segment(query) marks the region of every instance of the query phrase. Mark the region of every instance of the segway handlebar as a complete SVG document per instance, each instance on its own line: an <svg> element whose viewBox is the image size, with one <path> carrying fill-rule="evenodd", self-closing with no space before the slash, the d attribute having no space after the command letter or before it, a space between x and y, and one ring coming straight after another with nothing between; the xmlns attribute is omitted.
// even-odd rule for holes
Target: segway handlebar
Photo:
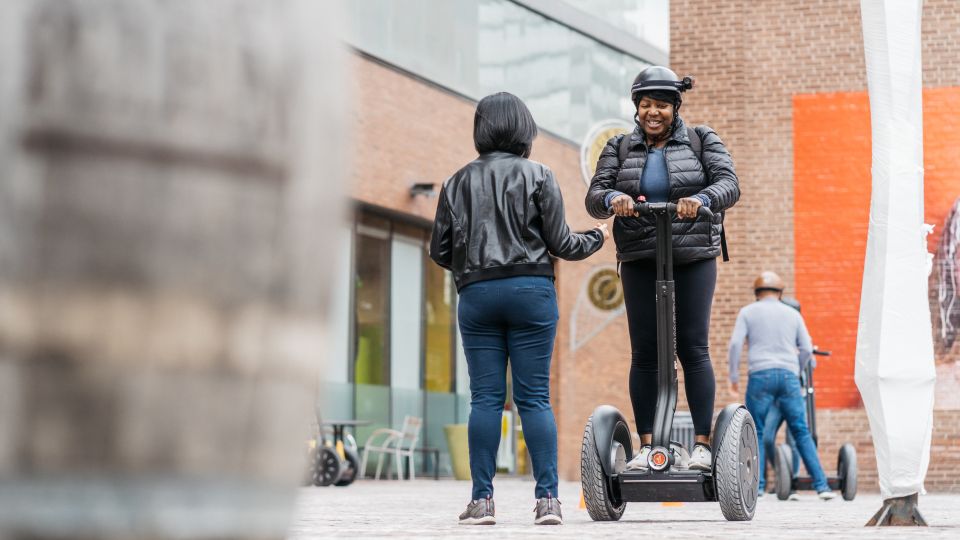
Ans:
<svg viewBox="0 0 960 540"><path fill-rule="evenodd" d="M831 351L825 351L814 348L813 353L814 355L823 356L831 356Z"/></svg>
<svg viewBox="0 0 960 540"><path fill-rule="evenodd" d="M677 210L677 205L674 203L659 203L637 202L634 207L635 212L640 215L652 215L661 212L665 212L671 215L675 215ZM701 205L698 209L698 216L712 219L714 214L710 209Z"/></svg>

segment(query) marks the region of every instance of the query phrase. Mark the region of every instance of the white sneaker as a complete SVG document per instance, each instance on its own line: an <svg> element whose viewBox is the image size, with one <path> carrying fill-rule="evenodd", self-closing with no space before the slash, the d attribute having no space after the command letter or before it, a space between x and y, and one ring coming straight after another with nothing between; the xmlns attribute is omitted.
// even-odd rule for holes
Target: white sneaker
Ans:
<svg viewBox="0 0 960 540"><path fill-rule="evenodd" d="M690 457L688 468L692 470L708 471L712 470L712 456L710 448L706 444L700 443L696 443Z"/></svg>
<svg viewBox="0 0 960 540"><path fill-rule="evenodd" d="M818 493L818 498L819 496L820 500L826 501L831 500L837 497L837 494L832 491L824 491Z"/></svg>
<svg viewBox="0 0 960 540"><path fill-rule="evenodd" d="M648 459L651 449L651 445L643 445L640 451L626 466L626 470L648 470Z"/></svg>
<svg viewBox="0 0 960 540"><path fill-rule="evenodd" d="M796 492L791 492L788 496L788 500L791 501L799 501L800 499L799 494Z"/></svg>

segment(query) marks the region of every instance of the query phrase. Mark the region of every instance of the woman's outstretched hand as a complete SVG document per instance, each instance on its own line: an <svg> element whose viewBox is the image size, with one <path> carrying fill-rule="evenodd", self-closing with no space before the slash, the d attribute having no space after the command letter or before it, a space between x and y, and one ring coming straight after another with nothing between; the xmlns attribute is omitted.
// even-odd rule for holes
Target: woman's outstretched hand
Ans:
<svg viewBox="0 0 960 540"><path fill-rule="evenodd" d="M595 227L596 229L600 230L603 235L604 239L606 240L610 239L610 234L608 230L608 227L606 223L597 223Z"/></svg>

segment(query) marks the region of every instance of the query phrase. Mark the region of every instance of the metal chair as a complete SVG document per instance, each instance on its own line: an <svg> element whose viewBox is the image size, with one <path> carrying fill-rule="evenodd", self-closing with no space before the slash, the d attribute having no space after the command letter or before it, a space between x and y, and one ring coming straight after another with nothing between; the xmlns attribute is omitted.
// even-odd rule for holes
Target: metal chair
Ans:
<svg viewBox="0 0 960 540"><path fill-rule="evenodd" d="M365 474L369 453L372 451L380 454L375 475L375 479L379 480L385 456L394 456L396 463L398 480L403 480L403 456L409 459L409 476L411 480L415 478L414 452L418 441L423 422L421 418L407 415L404 419L402 430L383 428L375 430L365 442L360 469L361 475ZM383 437L378 443L375 439Z"/></svg>

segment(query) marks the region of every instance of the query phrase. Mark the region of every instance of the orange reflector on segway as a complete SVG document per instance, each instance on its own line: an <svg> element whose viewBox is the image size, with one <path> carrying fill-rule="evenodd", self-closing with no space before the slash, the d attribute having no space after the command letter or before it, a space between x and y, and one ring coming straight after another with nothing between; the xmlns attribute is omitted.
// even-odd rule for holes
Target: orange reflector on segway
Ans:
<svg viewBox="0 0 960 540"><path fill-rule="evenodd" d="M660 452L655 452L651 457L652 462L654 466L658 467L662 467L666 464L667 457L664 453Z"/></svg>

